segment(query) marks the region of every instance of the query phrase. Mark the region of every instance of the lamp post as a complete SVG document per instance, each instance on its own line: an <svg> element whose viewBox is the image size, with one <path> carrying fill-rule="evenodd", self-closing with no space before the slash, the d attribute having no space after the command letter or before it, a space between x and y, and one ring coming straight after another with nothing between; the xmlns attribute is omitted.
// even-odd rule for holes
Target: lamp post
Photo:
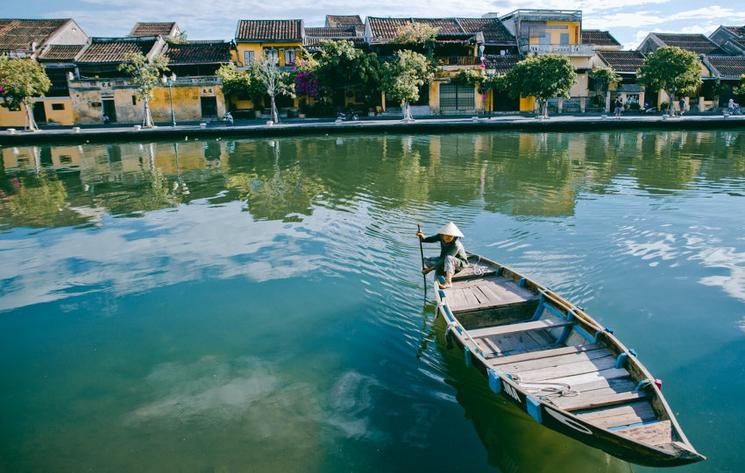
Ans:
<svg viewBox="0 0 745 473"><path fill-rule="evenodd" d="M169 77L164 75L162 79L163 84L167 86L169 90L169 94L171 113L172 122L172 126L175 127L176 125L175 112L173 102L172 89L177 77L175 73L171 73L173 74Z"/></svg>

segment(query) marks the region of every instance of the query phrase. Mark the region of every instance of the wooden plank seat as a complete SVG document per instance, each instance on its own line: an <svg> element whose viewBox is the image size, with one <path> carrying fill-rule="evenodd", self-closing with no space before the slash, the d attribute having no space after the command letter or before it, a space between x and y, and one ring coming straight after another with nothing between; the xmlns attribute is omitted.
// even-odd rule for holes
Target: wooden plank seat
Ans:
<svg viewBox="0 0 745 473"><path fill-rule="evenodd" d="M665 420L657 422L649 423L642 425L621 429L613 429L619 434L625 436L633 440L646 443L652 445L662 445L671 443L673 441L672 430L672 426L670 420Z"/></svg>
<svg viewBox="0 0 745 473"><path fill-rule="evenodd" d="M495 359L489 364L492 366L496 366L513 363L551 357L561 355L576 353L582 353L602 348L597 344L589 344L587 345L567 346L544 350L535 351L507 356L503 356Z"/></svg>
<svg viewBox="0 0 745 473"><path fill-rule="evenodd" d="M622 404L647 398L647 393L643 391L633 391L617 392L611 388L605 388L582 393L579 393L575 396L551 398L551 402L558 407L568 411L572 411L583 410Z"/></svg>
<svg viewBox="0 0 745 473"><path fill-rule="evenodd" d="M604 428L609 428L637 424L657 419L657 415L650 403L646 401L634 402L622 406L602 408L579 412L575 413L578 417L599 427Z"/></svg>
<svg viewBox="0 0 745 473"><path fill-rule="evenodd" d="M588 362L597 359L614 356L610 351L604 348L597 348L599 349L583 352L562 354L549 357L510 363L501 365L500 369L506 370L512 373L531 372L544 369L551 368L559 370L561 366L581 362Z"/></svg>
<svg viewBox="0 0 745 473"><path fill-rule="evenodd" d="M491 327L482 328L468 331L469 335L473 338L491 337L511 334L521 332L550 329L562 327L573 324L575 322L558 319L549 318L551 319L542 319L535 321Z"/></svg>
<svg viewBox="0 0 745 473"><path fill-rule="evenodd" d="M445 294L445 301L452 312L479 311L509 305L522 303L536 299L536 295L529 290L518 286L514 281L497 276L490 276L452 282L452 287L444 290Z"/></svg>

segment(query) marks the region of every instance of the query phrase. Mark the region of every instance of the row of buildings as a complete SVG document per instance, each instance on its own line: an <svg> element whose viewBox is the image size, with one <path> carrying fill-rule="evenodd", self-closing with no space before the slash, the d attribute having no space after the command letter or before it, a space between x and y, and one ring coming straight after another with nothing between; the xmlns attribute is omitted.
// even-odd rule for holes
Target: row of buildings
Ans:
<svg viewBox="0 0 745 473"><path fill-rule="evenodd" d="M588 73L596 66L611 66L624 79L613 92L632 107L659 106L668 99L662 91L644 90L637 82L636 74L646 55L662 46L676 46L698 53L704 82L697 96L686 98L689 109L702 112L716 108L731 97L731 89L745 72L745 27L720 26L712 35L650 33L636 50L625 50L609 31L583 29L580 10L518 10L505 15L487 14L478 18L409 18L367 17L363 23L359 15L327 15L324 26L306 26L301 19L239 20L233 40L188 40L175 22L137 23L125 37L89 37L73 19L0 19L0 54L33 58L43 65L53 84L48 96L36 100L33 112L38 123L63 125L96 124L107 122L141 123L144 109L128 79L118 70L129 52L141 52L150 59L160 55L168 57L170 73L163 79L163 86L155 90L151 106L155 122L186 121L220 119L228 109L238 114L262 114L262 107L241 96L225 97L216 70L223 64L232 63L242 69L261 56L284 68L293 68L303 49L314 50L322 40L347 40L364 49L376 52L384 60L399 47L394 41L400 28L409 23L432 25L438 31L431 51L437 63L436 77L422 89L420 101L414 105L414 114L467 114L497 111L533 111L534 101L529 97L516 100L505 95L481 94L477 86L463 85L452 79L460 70L485 68L493 73L505 73L525 56L554 53L568 56L579 76L567 99L553 101L551 105L561 112L602 111L606 102L594 96L595 87ZM398 104L387 104L383 94L372 99L349 96L339 105L384 111ZM0 107L0 127L23 127L25 117L22 111ZM279 104L286 112L307 104L300 98L283 98Z"/></svg>

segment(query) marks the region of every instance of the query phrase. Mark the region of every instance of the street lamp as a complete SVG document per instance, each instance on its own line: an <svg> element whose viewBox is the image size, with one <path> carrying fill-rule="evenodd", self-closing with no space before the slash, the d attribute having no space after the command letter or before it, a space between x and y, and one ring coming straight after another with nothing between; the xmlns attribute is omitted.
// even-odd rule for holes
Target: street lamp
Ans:
<svg viewBox="0 0 745 473"><path fill-rule="evenodd" d="M168 87L169 91L170 104L171 110L172 126L175 127L176 125L175 114L173 102L172 89L177 77L175 73L171 73L173 74L169 77L164 75L162 78L162 83Z"/></svg>

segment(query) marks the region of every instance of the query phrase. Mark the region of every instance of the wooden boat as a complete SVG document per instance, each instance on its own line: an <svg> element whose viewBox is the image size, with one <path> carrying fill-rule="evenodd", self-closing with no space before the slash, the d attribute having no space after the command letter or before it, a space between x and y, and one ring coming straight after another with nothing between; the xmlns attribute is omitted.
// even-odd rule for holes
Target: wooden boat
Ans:
<svg viewBox="0 0 745 473"><path fill-rule="evenodd" d="M591 318L586 312L545 287L511 269L478 255L469 255L469 266L454 276L452 288L435 290L439 313L447 324L447 336L463 349L466 363L475 367L485 376L491 390L513 402L540 424L629 462L650 466L677 466L705 460L688 441L654 378L638 359L635 352L627 348L607 329Z"/></svg>

